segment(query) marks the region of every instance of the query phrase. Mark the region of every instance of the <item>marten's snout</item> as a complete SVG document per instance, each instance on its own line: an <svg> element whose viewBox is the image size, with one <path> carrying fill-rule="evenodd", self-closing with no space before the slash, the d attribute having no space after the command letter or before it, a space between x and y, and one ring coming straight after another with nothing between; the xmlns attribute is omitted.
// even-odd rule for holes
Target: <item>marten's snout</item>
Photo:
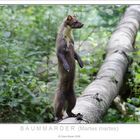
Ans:
<svg viewBox="0 0 140 140"><path fill-rule="evenodd" d="M85 24L81 24L81 28L80 26L81 29L84 25Z"/></svg>
<svg viewBox="0 0 140 140"><path fill-rule="evenodd" d="M84 25L85 24L80 23L77 28L82 28Z"/></svg>
<svg viewBox="0 0 140 140"><path fill-rule="evenodd" d="M77 23L73 23L71 26L71 28L75 28L73 29L77 28L81 28L85 25L79 22L75 22Z"/></svg>

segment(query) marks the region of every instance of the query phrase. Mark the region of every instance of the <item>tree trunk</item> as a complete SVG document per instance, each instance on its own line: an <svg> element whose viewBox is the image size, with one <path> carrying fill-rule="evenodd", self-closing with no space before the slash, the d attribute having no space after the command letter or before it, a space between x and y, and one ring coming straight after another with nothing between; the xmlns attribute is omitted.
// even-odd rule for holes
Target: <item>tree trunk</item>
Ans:
<svg viewBox="0 0 140 140"><path fill-rule="evenodd" d="M82 95L77 99L77 102L75 107L73 111L75 113L81 113L83 116L83 120L77 120L77 119L73 117L71 118L67 118L63 119L60 123L92 123L99 122L107 110L114 99L119 93L121 87L123 83L123 79L127 70L129 63L129 53L133 52L133 47L135 40L136 35L139 28L140 20L140 6L135 5L128 7L125 13L113 34L112 35L108 43L107 52L107 54L103 64L102 65L99 71L95 80L89 85L87 87L84 91Z"/></svg>

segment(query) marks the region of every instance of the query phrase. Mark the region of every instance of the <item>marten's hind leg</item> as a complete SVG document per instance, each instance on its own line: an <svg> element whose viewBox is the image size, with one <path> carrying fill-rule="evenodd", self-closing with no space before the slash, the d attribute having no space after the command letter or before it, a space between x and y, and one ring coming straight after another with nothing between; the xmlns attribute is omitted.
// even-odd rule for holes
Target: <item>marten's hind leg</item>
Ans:
<svg viewBox="0 0 140 140"><path fill-rule="evenodd" d="M55 119L60 120L61 120L63 116L63 111L62 113L64 106L65 102L65 98L63 93L59 92L58 92L55 97L55 101L54 108L55 114L57 118Z"/></svg>
<svg viewBox="0 0 140 140"><path fill-rule="evenodd" d="M67 103L67 107L66 111L69 117L73 117L76 116L73 112L72 114L72 109L73 109L76 103L76 98L74 92L71 93L67 95L69 96L66 97Z"/></svg>

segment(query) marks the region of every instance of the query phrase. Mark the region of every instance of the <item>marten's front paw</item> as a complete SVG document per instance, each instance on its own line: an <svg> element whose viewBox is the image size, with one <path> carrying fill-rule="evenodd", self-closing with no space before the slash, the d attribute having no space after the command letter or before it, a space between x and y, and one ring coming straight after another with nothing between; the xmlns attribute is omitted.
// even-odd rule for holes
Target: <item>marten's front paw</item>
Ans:
<svg viewBox="0 0 140 140"><path fill-rule="evenodd" d="M70 68L68 64L64 63L63 65L65 70L68 72L70 71Z"/></svg>
<svg viewBox="0 0 140 140"><path fill-rule="evenodd" d="M84 65L82 61L80 61L79 64L79 65L82 69Z"/></svg>

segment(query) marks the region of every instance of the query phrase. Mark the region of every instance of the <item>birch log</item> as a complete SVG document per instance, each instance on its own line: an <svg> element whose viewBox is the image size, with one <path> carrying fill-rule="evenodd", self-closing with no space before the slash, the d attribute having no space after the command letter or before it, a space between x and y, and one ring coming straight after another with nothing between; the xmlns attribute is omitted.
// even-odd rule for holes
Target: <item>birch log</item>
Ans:
<svg viewBox="0 0 140 140"><path fill-rule="evenodd" d="M85 89L83 93L77 100L76 105L73 111L75 113L80 113L84 116L82 120L77 120L77 119L73 117L69 118L66 118L59 122L60 123L95 123L100 121L104 114L107 110L114 99L118 94L122 84L123 84L123 79L129 64L129 55L127 55L133 51L133 46L137 32L139 28L140 22L140 5L133 5L129 7L128 7L125 13L113 34L112 35L108 43L106 57L99 71L95 80Z"/></svg>

